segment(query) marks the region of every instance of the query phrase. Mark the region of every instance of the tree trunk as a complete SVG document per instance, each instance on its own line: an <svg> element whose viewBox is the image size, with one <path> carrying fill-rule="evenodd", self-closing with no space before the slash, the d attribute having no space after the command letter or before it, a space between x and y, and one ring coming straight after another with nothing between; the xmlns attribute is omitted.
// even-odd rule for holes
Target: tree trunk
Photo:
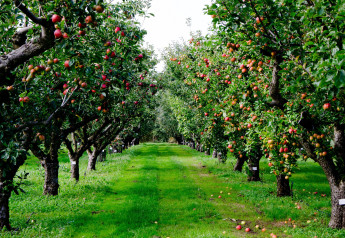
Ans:
<svg viewBox="0 0 345 238"><path fill-rule="evenodd" d="M245 162L246 160L247 162L247 158L246 156L242 154L242 159L239 155L237 158L237 159L236 163L234 167L234 171L242 172L243 166Z"/></svg>
<svg viewBox="0 0 345 238"><path fill-rule="evenodd" d="M260 158L252 158L254 159L249 159L248 164L249 171L248 174L248 181L261 181L259 171L259 164Z"/></svg>
<svg viewBox="0 0 345 238"><path fill-rule="evenodd" d="M200 149L199 143L196 143L196 148L195 148L198 152Z"/></svg>
<svg viewBox="0 0 345 238"><path fill-rule="evenodd" d="M201 143L200 148L200 150L198 151L203 152L203 145Z"/></svg>
<svg viewBox="0 0 345 238"><path fill-rule="evenodd" d="M195 142L191 142L191 148L194 149L195 149Z"/></svg>
<svg viewBox="0 0 345 238"><path fill-rule="evenodd" d="M216 151L218 152L217 156L219 163L225 163L227 159L227 149L223 148L221 148Z"/></svg>
<svg viewBox="0 0 345 238"><path fill-rule="evenodd" d="M71 178L77 180L75 181L79 181L80 174L79 173L79 158L71 158L70 156L71 168Z"/></svg>
<svg viewBox="0 0 345 238"><path fill-rule="evenodd" d="M291 196L291 192L289 184L289 179L285 179L285 175L281 174L276 176L277 180L277 196L280 197L287 196Z"/></svg>
<svg viewBox="0 0 345 238"><path fill-rule="evenodd" d="M59 186L58 179L59 163L57 159L56 160L52 160L48 162L44 161L42 163L43 168L44 166L45 171L45 175L44 190L43 194L46 195L51 195L53 196L58 195L58 190Z"/></svg>
<svg viewBox="0 0 345 238"><path fill-rule="evenodd" d="M206 148L205 153L205 155L210 155L210 148Z"/></svg>
<svg viewBox="0 0 345 238"><path fill-rule="evenodd" d="M218 150L214 149L212 154L212 158L217 158L217 151Z"/></svg>
<svg viewBox="0 0 345 238"><path fill-rule="evenodd" d="M221 152L220 151L217 155L218 161L220 163L225 163L226 159L226 153L225 155Z"/></svg>
<svg viewBox="0 0 345 238"><path fill-rule="evenodd" d="M95 170L95 168L97 157L95 154L96 150L92 151L91 150L87 150L88 156L88 165L87 169L88 171Z"/></svg>
<svg viewBox="0 0 345 238"><path fill-rule="evenodd" d="M342 167L345 164L343 163L345 156L345 142L344 125L335 125L334 130L334 135L333 139L334 143L334 150L336 154L337 160L342 162L335 164L332 157L328 155L320 157L322 156L317 157L314 153L315 149L304 136L300 137L300 142L310 158L314 159L322 168L326 176L330 186L331 190L331 200L332 208L330 221L328 225L329 227L338 229L345 228L345 204L344 200L339 199L345 199L345 191L344 170Z"/></svg>
<svg viewBox="0 0 345 238"><path fill-rule="evenodd" d="M331 217L329 224L329 227L338 229L345 228L345 182L343 179L338 185L334 184L330 184L331 190L331 202L332 206Z"/></svg>
<svg viewBox="0 0 345 238"><path fill-rule="evenodd" d="M104 148L99 154L98 157L98 161L100 162L104 162L106 160L106 156L107 152Z"/></svg>
<svg viewBox="0 0 345 238"><path fill-rule="evenodd" d="M9 220L9 200L11 193L12 192L7 191L6 187L5 189L3 183L0 183L0 230L1 230L5 227L6 229L11 230L11 228Z"/></svg>

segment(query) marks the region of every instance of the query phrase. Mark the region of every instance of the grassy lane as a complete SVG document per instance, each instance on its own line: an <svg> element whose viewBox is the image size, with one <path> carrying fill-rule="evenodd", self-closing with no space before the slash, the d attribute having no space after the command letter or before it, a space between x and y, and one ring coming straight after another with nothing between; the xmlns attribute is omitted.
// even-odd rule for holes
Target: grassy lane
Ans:
<svg viewBox="0 0 345 238"><path fill-rule="evenodd" d="M59 158L61 164L59 179L61 187L59 196L47 197L42 195L43 171L36 158L30 158L22 169L30 173L29 178L23 182L26 193L11 197L11 220L13 227L18 227L19 231L0 233L0 237L86 237L99 238L103 237L136 238L181 238L270 237L270 232L282 237L345 237L345 232L327 228L330 211L330 194L327 182L319 167L311 162L300 163L299 170L292 178L294 182L294 198L275 198L276 183L267 166L267 161L263 160L261 165L263 182L247 182L245 173L232 172L231 158L226 164L220 165L213 159L185 146L166 144L144 144L130 148L125 153L108 156L107 161L97 164L97 170L82 177L77 184L70 180L69 163L66 153L62 152ZM85 171L87 164L86 156L81 159L81 171ZM235 230L236 224L244 223L241 231ZM245 227L251 228L251 232L244 232ZM264 232L260 231L264 226L268 230ZM257 224L261 229L254 228Z"/></svg>
<svg viewBox="0 0 345 238"><path fill-rule="evenodd" d="M188 148L179 146L165 145L161 145L158 149L168 156L159 158L160 183L159 185L160 191L160 223L159 230L162 237L242 237L246 236L259 237L267 237L268 233L262 233L258 231L253 231L247 234L243 231L237 232L234 228L236 224L245 221L244 227L253 227L261 222L254 224L250 220L260 220L258 213L253 205L249 205L242 199L231 195L231 189L228 183L209 173L207 169L198 158L194 157L194 152Z"/></svg>
<svg viewBox="0 0 345 238"><path fill-rule="evenodd" d="M224 228L224 222L219 218L219 214L215 207L207 200L206 195L202 188L198 186L190 176L189 168L183 165L179 160L186 160L190 159L191 154L181 149L181 147L168 145L161 145L159 148L159 176L160 180L159 185L160 194L159 205L159 233L161 237L219 237Z"/></svg>
<svg viewBox="0 0 345 238"><path fill-rule="evenodd" d="M112 195L109 195L101 202L100 209L97 213L82 219L73 229L72 237L151 237L157 234L157 224L155 223L158 219L158 174L157 161L158 153L155 148L147 147L137 147L131 152L129 164L118 181L111 185Z"/></svg>

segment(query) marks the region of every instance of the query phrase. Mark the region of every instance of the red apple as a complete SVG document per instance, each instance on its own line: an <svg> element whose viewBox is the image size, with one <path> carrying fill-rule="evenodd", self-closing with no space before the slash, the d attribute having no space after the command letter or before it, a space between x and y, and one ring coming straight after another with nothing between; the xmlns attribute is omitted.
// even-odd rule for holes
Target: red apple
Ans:
<svg viewBox="0 0 345 238"><path fill-rule="evenodd" d="M25 102L25 103L29 101L30 100L28 96L27 96L23 98L23 102Z"/></svg>
<svg viewBox="0 0 345 238"><path fill-rule="evenodd" d="M62 33L60 29L56 29L54 32L55 39L58 39L62 37Z"/></svg>
<svg viewBox="0 0 345 238"><path fill-rule="evenodd" d="M38 136L40 141L44 141L45 140L45 136L41 134L38 135L40 136Z"/></svg>
<svg viewBox="0 0 345 238"><path fill-rule="evenodd" d="M60 22L61 21L61 17L58 15L54 14L51 19L52 19L52 22L55 23Z"/></svg>
<svg viewBox="0 0 345 238"><path fill-rule="evenodd" d="M242 226L241 225L237 225L236 228L237 230L241 230L242 228Z"/></svg>
<svg viewBox="0 0 345 238"><path fill-rule="evenodd" d="M252 230L250 228L246 228L245 231L246 232L250 232Z"/></svg>
<svg viewBox="0 0 345 238"><path fill-rule="evenodd" d="M325 103L323 106L324 111L325 110L328 110L331 106L331 104L329 103Z"/></svg>
<svg viewBox="0 0 345 238"><path fill-rule="evenodd" d="M120 27L116 27L115 29L115 33L119 32L120 31L121 31Z"/></svg>
<svg viewBox="0 0 345 238"><path fill-rule="evenodd" d="M69 62L71 61L67 60L64 62L65 69L66 68L70 68Z"/></svg>
<svg viewBox="0 0 345 238"><path fill-rule="evenodd" d="M79 22L78 25L78 27L83 28L87 27L86 26L86 24Z"/></svg>
<svg viewBox="0 0 345 238"><path fill-rule="evenodd" d="M86 24L91 23L92 23L92 17L91 16L87 16L85 19L85 23L88 23Z"/></svg>
<svg viewBox="0 0 345 238"><path fill-rule="evenodd" d="M56 57L53 61L55 64L59 62L59 61Z"/></svg>

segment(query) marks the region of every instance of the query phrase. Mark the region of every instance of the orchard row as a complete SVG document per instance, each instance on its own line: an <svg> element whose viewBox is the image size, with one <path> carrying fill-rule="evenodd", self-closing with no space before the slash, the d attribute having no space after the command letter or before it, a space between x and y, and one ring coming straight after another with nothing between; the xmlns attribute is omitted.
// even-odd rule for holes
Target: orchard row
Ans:
<svg viewBox="0 0 345 238"><path fill-rule="evenodd" d="M273 1L269 0L227 1L215 0L213 4L207 7L207 13L213 17L214 33L206 37L195 36L185 45L176 45L167 52L165 77L176 102L171 105L179 124L178 128L188 142L203 148L208 152L213 147L220 162L226 162L229 153L237 160L235 170L241 171L245 162L249 165L248 181L260 181L259 161L263 156L269 160L267 164L277 179L277 196L291 196L289 180L295 171L298 160L312 159L322 167L329 182L332 194L332 214L329 226L333 228L345 228L344 206L340 202L345 196L345 123L344 119L345 103L344 87L345 83L344 58L345 58L343 26L344 15L339 8L341 4L331 1L316 3L312 1Z"/></svg>
<svg viewBox="0 0 345 238"><path fill-rule="evenodd" d="M9 200L11 193L21 191L20 184L14 179L17 171L27 158L28 152L38 158L45 171L44 195L58 195L59 189L59 152L62 147L67 148L71 163L71 175L73 180L79 181L79 160L86 151L89 155L88 170L96 170L96 160L110 144L119 151L136 141L140 132L140 125L145 119L145 111L158 88L151 78L149 71L155 63L151 57L152 52L142 47L142 40L145 32L133 18L138 15L145 16L147 1L126 1L122 3L114 4L98 1L16 1L0 4L4 12L1 16L1 37L0 78L0 228L11 228L9 221Z"/></svg>

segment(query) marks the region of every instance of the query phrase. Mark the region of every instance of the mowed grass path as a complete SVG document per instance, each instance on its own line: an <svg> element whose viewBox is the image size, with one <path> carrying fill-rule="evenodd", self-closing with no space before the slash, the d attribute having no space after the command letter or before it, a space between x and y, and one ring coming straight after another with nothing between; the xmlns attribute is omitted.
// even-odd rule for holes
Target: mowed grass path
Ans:
<svg viewBox="0 0 345 238"><path fill-rule="evenodd" d="M119 180L111 187L113 196L108 196L101 202L103 203L95 213L86 217L74 224L71 236L76 237L208 237L239 237L245 235L244 231L238 232L234 229L237 223L230 219L236 219L238 223L247 218L257 217L257 213L253 207L233 201L227 182L219 180L214 176L208 173L200 161L194 158L190 149L179 146L164 144L147 144L133 150L130 162ZM254 227L252 223L247 221L248 226ZM254 236L264 235L259 232Z"/></svg>
<svg viewBox="0 0 345 238"><path fill-rule="evenodd" d="M271 232L281 237L344 237L344 232L325 228L329 217L329 188L320 168L310 163L300 165L304 173L297 173L295 183L295 198L276 198L274 177L262 166L265 171L264 182L247 182L245 174L231 171L231 164L220 165L213 159L185 146L166 144L143 144L129 149L123 154L116 154L109 156L106 162L98 164L97 170L82 177L80 182L76 184L69 179L69 164L65 155L61 157L60 181L61 187L60 195L56 197L46 197L41 195L43 175L34 159L29 160L24 168L33 175L27 182L27 194L13 197L11 201L12 214L12 225L20 228L19 232L0 234L4 237L134 237L142 238L174 237L270 237ZM312 196L314 190L325 193L328 197ZM234 229L241 221L245 223L241 232ZM86 169L86 157L81 160L81 170ZM284 222L290 217L297 222ZM243 230L247 227L251 228L251 232L247 233ZM301 205L302 209L296 209L296 204ZM32 222L24 222L31 216ZM265 232L260 231L263 227L267 228ZM257 224L261 228L254 228Z"/></svg>

